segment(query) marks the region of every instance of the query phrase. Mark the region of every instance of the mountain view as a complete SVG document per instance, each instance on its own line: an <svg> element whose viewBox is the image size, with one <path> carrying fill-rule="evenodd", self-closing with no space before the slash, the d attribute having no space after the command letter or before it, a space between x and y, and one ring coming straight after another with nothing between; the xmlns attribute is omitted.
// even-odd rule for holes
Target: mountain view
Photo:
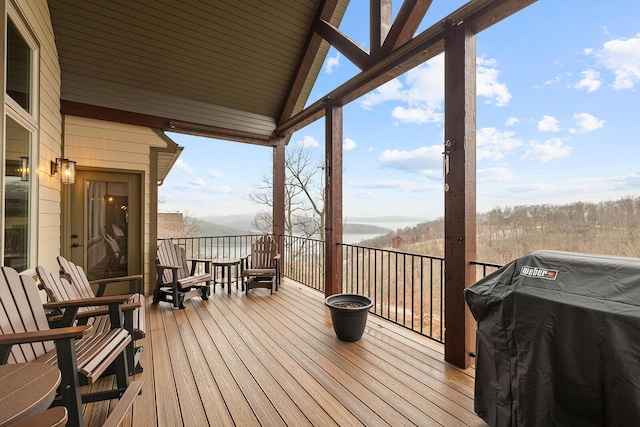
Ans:
<svg viewBox="0 0 640 427"><path fill-rule="evenodd" d="M534 250L544 249L635 257L640 256L640 196L630 196L616 200L593 203L579 202L561 205L526 205L510 207L497 207L487 212L477 214L477 260L487 262L502 264ZM361 242L362 245L376 247L390 247L393 236L400 235L405 242L398 250L414 253L438 256L444 256L444 219L440 218L402 229Z"/></svg>
<svg viewBox="0 0 640 427"><path fill-rule="evenodd" d="M640 196L629 196L617 200L601 202L578 202L560 205L547 204L506 207L496 207L489 211L478 214L477 229L477 261L503 264L533 250L546 249L636 257L640 255ZM345 242L348 235L353 243L370 247L389 248L394 237L399 236L403 242L398 250L406 252L437 256L444 256L444 218L427 221L415 217L393 216L388 217L366 217L348 218L344 228ZM251 225L253 219L252 215L234 215L230 216L209 216L202 218L186 218L186 228L192 227L191 236L203 236L259 234ZM412 224L405 227L394 227L398 224Z"/></svg>

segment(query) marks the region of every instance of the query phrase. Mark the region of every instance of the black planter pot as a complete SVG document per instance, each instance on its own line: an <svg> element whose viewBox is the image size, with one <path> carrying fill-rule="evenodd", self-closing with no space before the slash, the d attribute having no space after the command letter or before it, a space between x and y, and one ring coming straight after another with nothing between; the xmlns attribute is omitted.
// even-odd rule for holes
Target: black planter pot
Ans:
<svg viewBox="0 0 640 427"><path fill-rule="evenodd" d="M363 335L366 324L368 312L373 304L372 300L366 296L355 294L336 294L326 298L325 303L330 309L333 326L335 333L339 340L352 342L359 340Z"/></svg>

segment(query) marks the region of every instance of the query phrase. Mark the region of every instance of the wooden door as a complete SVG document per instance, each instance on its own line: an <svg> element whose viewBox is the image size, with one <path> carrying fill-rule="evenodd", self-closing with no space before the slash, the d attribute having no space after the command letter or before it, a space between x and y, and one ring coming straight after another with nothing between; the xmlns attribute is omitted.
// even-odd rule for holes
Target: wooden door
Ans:
<svg viewBox="0 0 640 427"><path fill-rule="evenodd" d="M142 248L141 175L110 172L77 171L75 184L70 185L66 232L68 236L63 236L63 255L75 263L82 266L90 280L136 274L142 271Z"/></svg>

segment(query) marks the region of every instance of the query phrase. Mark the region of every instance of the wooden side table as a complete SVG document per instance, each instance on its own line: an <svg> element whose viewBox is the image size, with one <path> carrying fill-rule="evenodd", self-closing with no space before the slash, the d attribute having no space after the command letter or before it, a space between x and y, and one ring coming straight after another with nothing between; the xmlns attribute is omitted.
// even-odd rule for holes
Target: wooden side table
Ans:
<svg viewBox="0 0 640 427"><path fill-rule="evenodd" d="M54 399L57 388L61 380L61 374L56 366L34 362L26 363L0 365L0 426L5 426L26 417L42 412L47 409Z"/></svg>
<svg viewBox="0 0 640 427"><path fill-rule="evenodd" d="M231 283L239 281L239 270L241 259L239 258L220 258L212 260L213 272L214 284L220 284L224 287L225 284L227 284L227 290L229 294L231 291ZM221 266L222 272L222 278L219 280L217 277L217 268ZM236 268L235 272L235 276L232 275L232 266ZM226 275L224 274L226 269Z"/></svg>

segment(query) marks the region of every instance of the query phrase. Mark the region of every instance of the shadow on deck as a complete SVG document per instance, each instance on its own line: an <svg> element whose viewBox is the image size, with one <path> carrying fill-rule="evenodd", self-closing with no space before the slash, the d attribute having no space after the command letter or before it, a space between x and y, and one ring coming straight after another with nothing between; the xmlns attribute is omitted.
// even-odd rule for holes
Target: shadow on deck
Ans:
<svg viewBox="0 0 640 427"><path fill-rule="evenodd" d="M305 426L357 425L482 426L486 425L473 411L473 370L462 370L443 361L443 345L370 314L364 337L356 343L344 343L335 338L323 294L285 278L279 291L271 295L264 289L252 290L248 296L236 290L229 294L217 287L210 300L190 299L185 310L173 310L168 303L148 307L147 336L144 340L143 364L145 371L137 376L146 379L143 391L122 426ZM88 425L100 425L106 409L105 403L85 404L85 419ZM111 378L98 381L97 387Z"/></svg>

